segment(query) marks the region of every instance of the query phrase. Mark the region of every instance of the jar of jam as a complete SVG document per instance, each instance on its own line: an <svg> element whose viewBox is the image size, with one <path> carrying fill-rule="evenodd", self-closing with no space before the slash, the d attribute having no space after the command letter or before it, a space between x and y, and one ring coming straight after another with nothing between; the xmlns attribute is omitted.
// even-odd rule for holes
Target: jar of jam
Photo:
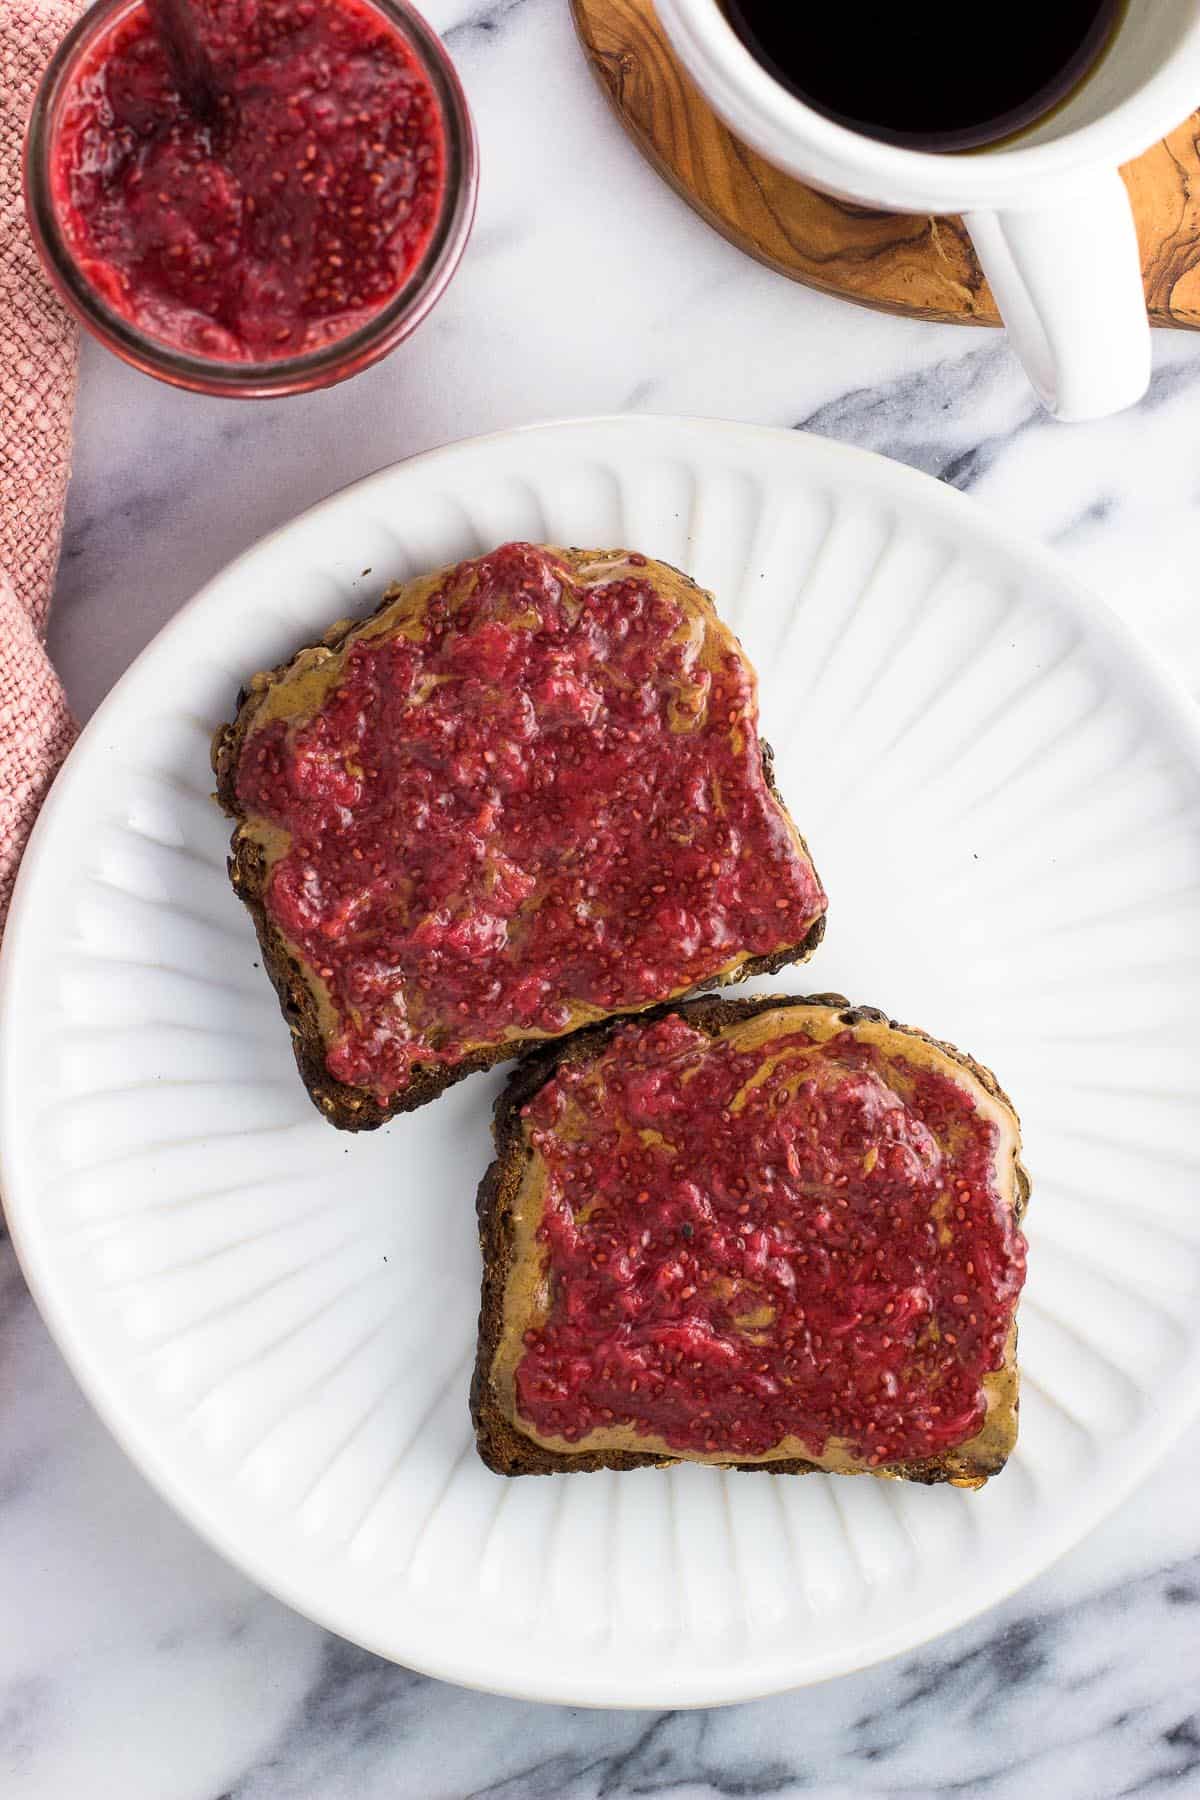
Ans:
<svg viewBox="0 0 1200 1800"><path fill-rule="evenodd" d="M435 32L405 0L190 0L207 80L202 94L189 87L143 0L98 0L63 41L46 74L32 112L26 143L25 180L28 219L48 274L66 303L102 342L136 367L178 386L215 394L258 397L309 391L342 380L376 361L412 332L444 291L461 257L473 221L478 157L469 109L455 71Z"/></svg>

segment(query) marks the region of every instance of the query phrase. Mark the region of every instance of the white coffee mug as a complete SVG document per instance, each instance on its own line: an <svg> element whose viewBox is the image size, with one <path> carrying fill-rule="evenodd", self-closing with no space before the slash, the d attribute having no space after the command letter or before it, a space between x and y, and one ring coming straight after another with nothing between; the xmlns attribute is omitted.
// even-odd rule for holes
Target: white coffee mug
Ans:
<svg viewBox="0 0 1200 1800"><path fill-rule="evenodd" d="M777 167L834 196L892 212L962 213L1014 347L1044 405L1060 420L1083 420L1115 413L1140 399L1150 379L1150 341L1133 216L1118 166L1143 152L1200 105L1200 0L1129 0L1115 38L1094 70L1058 109L1006 146L964 154L915 151L872 139L822 116L776 81L741 42L716 0L654 0L663 25L685 68L732 131ZM1005 29L1003 7L994 21L963 32L963 57L986 56L988 31ZM806 0L810 4L845 4L847 0Z"/></svg>

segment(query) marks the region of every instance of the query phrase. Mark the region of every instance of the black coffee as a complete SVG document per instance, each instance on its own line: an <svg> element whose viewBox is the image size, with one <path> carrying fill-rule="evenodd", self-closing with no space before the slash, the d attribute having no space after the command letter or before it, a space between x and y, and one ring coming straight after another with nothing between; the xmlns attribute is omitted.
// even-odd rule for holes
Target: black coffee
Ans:
<svg viewBox="0 0 1200 1800"><path fill-rule="evenodd" d="M1121 16L1125 0L1012 0L978 16L958 0L888 0L888 4L851 4L849 0L722 0L730 22L757 60L779 81L815 110L868 136L911 148L939 151L967 150L997 141L1032 124L1062 101L1090 70L1105 49Z"/></svg>

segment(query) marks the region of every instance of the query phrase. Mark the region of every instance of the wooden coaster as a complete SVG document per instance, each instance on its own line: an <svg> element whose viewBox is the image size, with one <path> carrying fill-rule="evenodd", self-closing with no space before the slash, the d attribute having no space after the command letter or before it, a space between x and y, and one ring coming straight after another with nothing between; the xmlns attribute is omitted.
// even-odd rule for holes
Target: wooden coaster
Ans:
<svg viewBox="0 0 1200 1800"><path fill-rule="evenodd" d="M576 26L594 71L628 130L653 165L705 219L738 247L796 281L877 309L935 321L996 326L999 316L960 218L889 214L830 199L772 167L725 129L686 75L667 43L650 0L571 0ZM1123 170L1137 222L1149 316L1153 325L1200 328L1200 113Z"/></svg>

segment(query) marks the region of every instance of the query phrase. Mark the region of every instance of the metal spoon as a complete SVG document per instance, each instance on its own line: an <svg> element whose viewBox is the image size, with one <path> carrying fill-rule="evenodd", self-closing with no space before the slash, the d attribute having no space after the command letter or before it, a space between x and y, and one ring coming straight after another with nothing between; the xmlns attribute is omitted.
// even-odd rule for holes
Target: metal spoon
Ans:
<svg viewBox="0 0 1200 1800"><path fill-rule="evenodd" d="M190 0L146 0L153 25L169 56L175 77L185 104L194 115L206 122L215 118L220 106L221 91L212 61L202 39L197 18Z"/></svg>

